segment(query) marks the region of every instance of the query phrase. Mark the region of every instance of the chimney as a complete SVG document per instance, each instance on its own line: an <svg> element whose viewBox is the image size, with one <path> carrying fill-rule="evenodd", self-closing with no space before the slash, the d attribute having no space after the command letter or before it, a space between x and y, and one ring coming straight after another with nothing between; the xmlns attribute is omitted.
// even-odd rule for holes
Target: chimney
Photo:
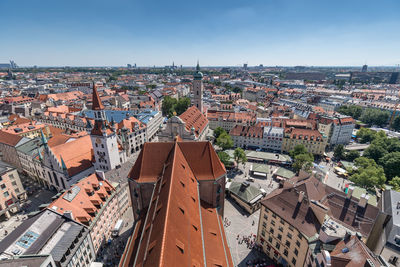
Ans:
<svg viewBox="0 0 400 267"><path fill-rule="evenodd" d="M359 206L363 208L365 208L367 204L370 197L367 193L363 194L362 194L359 200L358 205Z"/></svg>
<svg viewBox="0 0 400 267"><path fill-rule="evenodd" d="M73 217L72 211L65 211L63 215L68 218L72 220L74 220L74 215Z"/></svg>
<svg viewBox="0 0 400 267"><path fill-rule="evenodd" d="M105 178L105 175L103 171L96 170L96 175L103 180L107 180Z"/></svg>
<svg viewBox="0 0 400 267"><path fill-rule="evenodd" d="M298 202L298 203L302 203L302 202L304 198L305 193L302 191L299 193Z"/></svg>
<svg viewBox="0 0 400 267"><path fill-rule="evenodd" d="M352 196L352 194L354 190L354 186L349 186L348 189L346 198L350 199Z"/></svg>

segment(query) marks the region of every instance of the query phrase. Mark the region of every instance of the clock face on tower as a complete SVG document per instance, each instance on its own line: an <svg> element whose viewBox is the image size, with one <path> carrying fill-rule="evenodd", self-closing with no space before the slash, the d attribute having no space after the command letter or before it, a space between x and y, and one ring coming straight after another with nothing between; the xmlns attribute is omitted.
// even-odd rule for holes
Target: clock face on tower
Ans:
<svg viewBox="0 0 400 267"><path fill-rule="evenodd" d="M96 138L96 142L97 144L101 144L101 140L98 138Z"/></svg>

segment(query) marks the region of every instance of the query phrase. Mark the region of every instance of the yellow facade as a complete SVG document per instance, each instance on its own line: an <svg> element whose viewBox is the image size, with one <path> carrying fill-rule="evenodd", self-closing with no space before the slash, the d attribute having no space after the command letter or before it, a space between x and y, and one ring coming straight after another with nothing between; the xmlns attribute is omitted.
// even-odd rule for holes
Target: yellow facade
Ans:
<svg viewBox="0 0 400 267"><path fill-rule="evenodd" d="M291 225L281 217L262 205L260 215L257 238L257 244L261 246L266 255L277 262L284 260L288 264L285 266L307 266L308 263L312 264L311 255L311 251L310 251L307 238L303 234L297 230L295 226Z"/></svg>
<svg viewBox="0 0 400 267"><path fill-rule="evenodd" d="M286 138L283 138L282 149L283 152L289 153L289 151L293 150L296 145L300 144L304 145L309 152L316 155L320 155L322 156L324 154L327 143L327 138L323 137L321 141L312 140L296 139L288 137L284 137Z"/></svg>

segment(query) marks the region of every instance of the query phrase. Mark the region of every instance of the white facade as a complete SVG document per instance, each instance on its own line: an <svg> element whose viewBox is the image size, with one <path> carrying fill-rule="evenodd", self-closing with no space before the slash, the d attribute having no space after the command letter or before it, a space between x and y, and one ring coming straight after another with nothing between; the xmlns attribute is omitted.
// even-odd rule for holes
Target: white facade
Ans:
<svg viewBox="0 0 400 267"><path fill-rule="evenodd" d="M96 170L107 171L113 169L117 166L121 164L123 159L120 159L120 156L118 146L117 137L115 133L111 133L109 136L106 132L103 136L95 135L91 135L91 139L95 158L95 162L94 165Z"/></svg>
<svg viewBox="0 0 400 267"><path fill-rule="evenodd" d="M275 151L279 151L280 152L282 150L283 134L284 129L279 127L264 127L263 140L263 144L262 148L269 150Z"/></svg>

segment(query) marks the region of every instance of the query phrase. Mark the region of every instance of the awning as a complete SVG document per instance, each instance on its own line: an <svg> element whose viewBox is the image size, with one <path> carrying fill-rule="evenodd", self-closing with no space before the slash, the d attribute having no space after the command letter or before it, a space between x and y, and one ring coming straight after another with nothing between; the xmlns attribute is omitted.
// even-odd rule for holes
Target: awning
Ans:
<svg viewBox="0 0 400 267"><path fill-rule="evenodd" d="M252 173L255 175L260 176L267 177L267 174L266 173L254 172Z"/></svg>

